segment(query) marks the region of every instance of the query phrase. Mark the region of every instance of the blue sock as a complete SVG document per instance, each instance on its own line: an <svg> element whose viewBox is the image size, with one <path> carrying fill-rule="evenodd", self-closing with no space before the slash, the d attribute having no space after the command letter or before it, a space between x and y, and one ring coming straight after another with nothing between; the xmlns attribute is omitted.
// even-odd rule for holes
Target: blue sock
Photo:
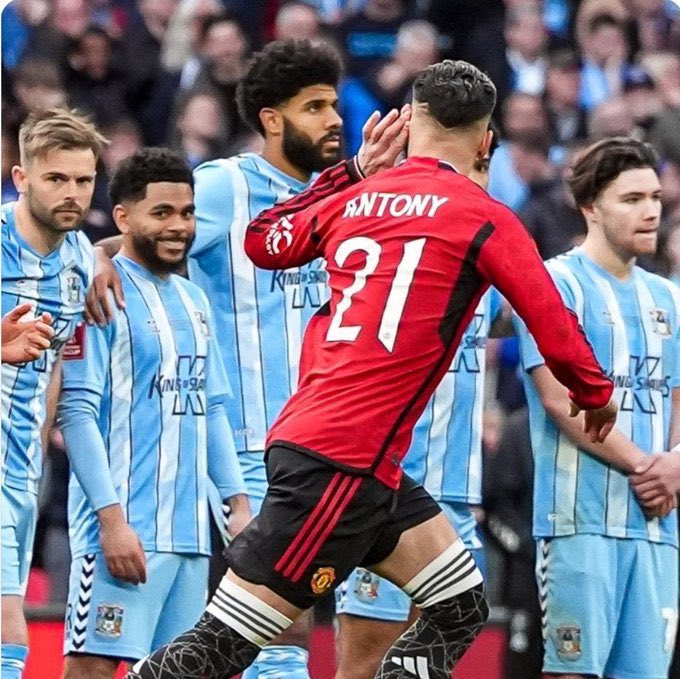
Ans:
<svg viewBox="0 0 680 679"><path fill-rule="evenodd" d="M29 649L26 646L2 643L1 647L0 668L0 674L3 679L21 679Z"/></svg>
<svg viewBox="0 0 680 679"><path fill-rule="evenodd" d="M308 667L309 652L301 647L289 645L270 645L263 648L252 665L242 674L242 679L310 679Z"/></svg>

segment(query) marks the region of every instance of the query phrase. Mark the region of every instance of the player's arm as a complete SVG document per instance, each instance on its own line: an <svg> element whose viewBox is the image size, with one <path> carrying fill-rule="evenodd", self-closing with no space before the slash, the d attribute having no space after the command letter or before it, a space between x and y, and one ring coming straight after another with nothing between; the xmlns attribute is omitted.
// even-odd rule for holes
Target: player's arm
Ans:
<svg viewBox="0 0 680 679"><path fill-rule="evenodd" d="M45 417L41 433L42 448L45 453L48 449L49 435L55 421L62 383L62 358L60 354L54 364L50 376L46 392L46 402Z"/></svg>
<svg viewBox="0 0 680 679"><path fill-rule="evenodd" d="M226 399L230 392L229 381L216 345L215 334L212 320L209 315L208 320L210 332L206 362L206 391L208 402L207 421L208 475L218 492L221 501L223 524L220 528L225 543L240 532L251 520L251 516L245 483L235 447L233 433L226 413ZM208 299L204 298L205 308L209 310Z"/></svg>
<svg viewBox="0 0 680 679"><path fill-rule="evenodd" d="M103 326L112 321L115 316L115 306L122 310L125 306L125 299L119 274L111 260L118 252L122 245L122 235L117 235L98 241L94 247L95 261L94 278L86 295L85 316L88 325L95 325ZM108 292L112 290L113 296Z"/></svg>
<svg viewBox="0 0 680 679"><path fill-rule="evenodd" d="M84 351L79 358L65 360L63 370L63 385L58 412L58 421L64 438L71 467L99 521L101 547L110 573L113 577L135 584L146 581L146 568L144 550L136 534L126 522L111 476L106 447L98 425L102 394L109 368L110 349L113 327L103 328L87 328Z"/></svg>
<svg viewBox="0 0 680 679"><path fill-rule="evenodd" d="M580 409L588 411L584 419L584 426L591 440L602 442L613 427L616 417L616 405L612 402L613 385L603 372L573 313L566 308L556 287L538 254L535 244L519 221L508 209L499 205L493 221L482 226L472 244L468 254L484 277L499 290L526 324L536 341L547 366L556 378L570 390L569 398Z"/></svg>
<svg viewBox="0 0 680 679"><path fill-rule="evenodd" d="M2 317L2 363L18 364L36 360L50 345L51 340L54 335L54 330L51 325L52 319L50 313L43 313L40 318L35 318L28 321L22 321L23 317L33 309L31 303L25 303L19 305Z"/></svg>

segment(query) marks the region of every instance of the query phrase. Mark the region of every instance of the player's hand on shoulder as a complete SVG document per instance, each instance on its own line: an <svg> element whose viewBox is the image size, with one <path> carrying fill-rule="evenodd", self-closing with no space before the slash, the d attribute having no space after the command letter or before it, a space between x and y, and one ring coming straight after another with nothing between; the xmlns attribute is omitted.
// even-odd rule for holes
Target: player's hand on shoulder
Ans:
<svg viewBox="0 0 680 679"><path fill-rule="evenodd" d="M143 547L136 533L125 520L119 505L116 505L111 513L103 521L101 510L98 514L100 518L100 543L107 567L112 576L122 581L137 584L146 583L146 561Z"/></svg>
<svg viewBox="0 0 680 679"><path fill-rule="evenodd" d="M374 112L369 118L362 129L363 142L356 156L357 165L362 174L367 177L385 169L393 167L404 150L408 137L408 130L411 113L411 106L407 104L400 111L393 109L382 118L378 111Z"/></svg>
<svg viewBox="0 0 680 679"><path fill-rule="evenodd" d="M613 429L615 424L618 411L618 405L612 398L607 405L598 409L584 410L584 431L589 437L592 443L602 443ZM576 404L572 402L570 408L570 416L575 417L579 414L580 409Z"/></svg>
<svg viewBox="0 0 680 679"><path fill-rule="evenodd" d="M51 315L45 312L38 318L33 318L26 320L21 320L25 315L30 313L32 308L30 303L24 303L16 307L2 318L2 362L14 364L24 363L39 358L42 352L49 348L54 332Z"/></svg>
<svg viewBox="0 0 680 679"><path fill-rule="evenodd" d="M250 523L252 517L247 496L244 494L238 494L224 501L223 505L225 508L225 528L227 535L227 540L236 536Z"/></svg>
<svg viewBox="0 0 680 679"><path fill-rule="evenodd" d="M85 318L88 324L104 326L115 318L115 313L111 303L109 290L112 291L115 304L121 309L125 307L124 293L119 275L111 260L102 248L95 247L96 258L95 269L95 277L86 297Z"/></svg>

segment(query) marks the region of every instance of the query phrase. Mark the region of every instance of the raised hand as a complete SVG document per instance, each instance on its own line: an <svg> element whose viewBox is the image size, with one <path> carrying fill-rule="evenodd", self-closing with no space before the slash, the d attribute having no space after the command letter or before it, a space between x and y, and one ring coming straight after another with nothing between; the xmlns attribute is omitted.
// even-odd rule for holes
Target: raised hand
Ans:
<svg viewBox="0 0 680 679"><path fill-rule="evenodd" d="M357 164L364 176L369 176L385 169L392 168L400 155L404 151L408 137L408 131L411 114L411 106L407 103L400 111L393 109L381 119L381 114L377 111L370 116L362 129L363 141L357 155Z"/></svg>
<svg viewBox="0 0 680 679"><path fill-rule="evenodd" d="M55 330L51 327L52 319L50 313L43 313L39 318L23 321L22 317L31 312L32 308L31 303L23 303L16 307L2 318L2 363L19 364L37 359L43 351L49 348Z"/></svg>

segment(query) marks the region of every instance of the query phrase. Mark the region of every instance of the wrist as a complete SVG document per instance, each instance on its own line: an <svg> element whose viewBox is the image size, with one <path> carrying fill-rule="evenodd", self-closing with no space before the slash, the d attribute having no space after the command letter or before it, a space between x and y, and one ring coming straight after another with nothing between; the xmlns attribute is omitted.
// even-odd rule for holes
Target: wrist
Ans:
<svg viewBox="0 0 680 679"><path fill-rule="evenodd" d="M227 503L232 512L249 508L248 496L245 494L236 494L224 500L223 503Z"/></svg>
<svg viewBox="0 0 680 679"><path fill-rule="evenodd" d="M111 529L127 523L120 504L116 503L99 509L96 512L100 527L102 530Z"/></svg>

